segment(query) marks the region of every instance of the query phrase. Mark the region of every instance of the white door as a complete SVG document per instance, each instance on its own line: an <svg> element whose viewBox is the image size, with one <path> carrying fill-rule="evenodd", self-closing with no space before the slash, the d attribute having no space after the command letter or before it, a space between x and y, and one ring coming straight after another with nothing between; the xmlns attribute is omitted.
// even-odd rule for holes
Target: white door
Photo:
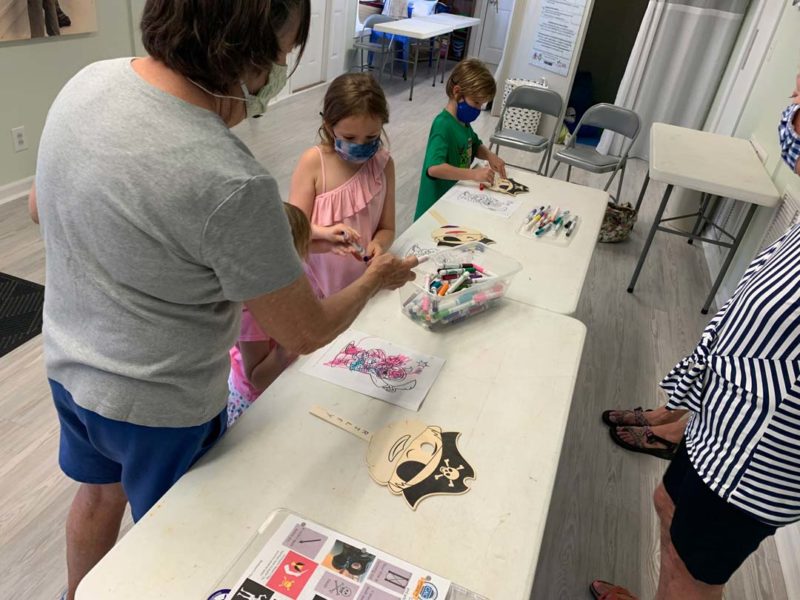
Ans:
<svg viewBox="0 0 800 600"><path fill-rule="evenodd" d="M498 65L502 57L511 16L514 6L515 0L487 0L483 18L482 32L478 55L481 60L492 65Z"/></svg>
<svg viewBox="0 0 800 600"><path fill-rule="evenodd" d="M291 87L292 93L324 81L323 68L326 31L324 26L327 6L327 0L311 0L311 15L309 35L305 51L299 65L292 75L291 80Z"/></svg>
<svg viewBox="0 0 800 600"><path fill-rule="evenodd" d="M328 21L327 56L326 80L330 80L344 72L346 39L352 36L347 32L351 31L345 25L347 6L347 0L330 0L330 12Z"/></svg>
<svg viewBox="0 0 800 600"><path fill-rule="evenodd" d="M753 85L766 56L783 9L783 3L770 0L757 0L750 5L750 10L755 12L745 43L738 55L730 57L736 61L737 71L728 83L725 93L725 99L709 119L708 130L725 135L733 135L736 129Z"/></svg>

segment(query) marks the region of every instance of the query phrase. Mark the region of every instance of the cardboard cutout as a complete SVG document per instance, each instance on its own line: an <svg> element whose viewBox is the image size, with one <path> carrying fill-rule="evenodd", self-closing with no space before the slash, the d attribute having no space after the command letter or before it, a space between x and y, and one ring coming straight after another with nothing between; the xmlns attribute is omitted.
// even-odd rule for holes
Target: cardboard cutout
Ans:
<svg viewBox="0 0 800 600"><path fill-rule="evenodd" d="M347 421L316 405L310 413L364 440L369 442L366 459L370 475L375 482L388 488L391 493L403 496L410 507L414 510L422 500L433 495L462 494L470 490L464 480L475 479L475 471L458 450L457 443L460 432L443 432L441 428L415 420L405 420L391 423L374 434Z"/></svg>

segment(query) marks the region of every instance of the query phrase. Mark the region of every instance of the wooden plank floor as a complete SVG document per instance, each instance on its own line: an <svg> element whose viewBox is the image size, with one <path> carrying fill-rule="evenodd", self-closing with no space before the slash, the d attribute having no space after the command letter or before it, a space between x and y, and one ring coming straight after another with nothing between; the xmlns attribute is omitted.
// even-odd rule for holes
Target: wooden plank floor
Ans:
<svg viewBox="0 0 800 600"><path fill-rule="evenodd" d="M707 320L698 310L709 287L709 276L700 252L679 239L657 237L633 297L624 292L662 188L652 184L645 201L643 214L631 240L619 245L599 245L591 265L577 317L587 324L588 334L532 598L539 600L588 598L587 583L596 576L628 585L644 598L652 598L657 570L658 538L650 496L667 463L621 451L611 443L598 415L605 407L656 406L662 401L657 382L682 355L691 350ZM65 583L63 524L76 485L63 476L57 466L58 428L44 373L40 336L0 360L0 598L57 599ZM444 104L443 86L430 87L430 77L419 77L414 102L407 102L407 84L398 78L383 81L391 104L392 122L386 127L397 170L397 208L399 232L411 223L430 121ZM274 107L261 120L239 126L237 132L278 179L284 196L298 155L315 140L323 89L318 87ZM0 271L44 283L44 255L37 228L28 219L24 201L0 205ZM788 600L773 541L768 540L731 581L726 596L729 600ZM632 160L622 198L633 201L643 176L645 164ZM484 113L475 128L487 140L496 120ZM503 157L519 164L532 165L532 158L504 151ZM598 186L598 179L576 171L573 181Z"/></svg>

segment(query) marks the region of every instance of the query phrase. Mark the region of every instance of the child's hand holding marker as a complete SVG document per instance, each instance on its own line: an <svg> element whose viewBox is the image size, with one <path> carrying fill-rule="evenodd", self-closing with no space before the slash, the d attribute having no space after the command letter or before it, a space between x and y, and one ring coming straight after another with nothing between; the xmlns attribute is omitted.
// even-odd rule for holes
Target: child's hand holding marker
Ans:
<svg viewBox="0 0 800 600"><path fill-rule="evenodd" d="M315 238L331 244L330 251L336 254L341 255L352 254L351 240L360 241L360 235L356 230L341 223L328 226L312 226L313 233Z"/></svg>
<svg viewBox="0 0 800 600"><path fill-rule="evenodd" d="M360 238L353 237L348 233L345 233L344 241L349 245L348 252L355 257L358 261L368 262L373 255L359 243ZM371 247L375 242L370 242Z"/></svg>

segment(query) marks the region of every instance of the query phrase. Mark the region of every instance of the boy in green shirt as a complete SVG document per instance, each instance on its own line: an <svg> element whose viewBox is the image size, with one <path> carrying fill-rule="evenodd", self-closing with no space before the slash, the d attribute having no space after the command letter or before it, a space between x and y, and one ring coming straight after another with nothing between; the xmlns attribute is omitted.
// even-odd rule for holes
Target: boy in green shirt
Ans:
<svg viewBox="0 0 800 600"><path fill-rule="evenodd" d="M482 105L493 99L496 91L495 80L483 63L476 58L468 58L458 64L449 77L446 88L449 101L443 111L434 119L430 132L423 167L415 216L415 221L460 179L492 184L495 172L506 178L504 161L486 147L469 125L480 115ZM490 167L469 169L474 157L486 160Z"/></svg>

